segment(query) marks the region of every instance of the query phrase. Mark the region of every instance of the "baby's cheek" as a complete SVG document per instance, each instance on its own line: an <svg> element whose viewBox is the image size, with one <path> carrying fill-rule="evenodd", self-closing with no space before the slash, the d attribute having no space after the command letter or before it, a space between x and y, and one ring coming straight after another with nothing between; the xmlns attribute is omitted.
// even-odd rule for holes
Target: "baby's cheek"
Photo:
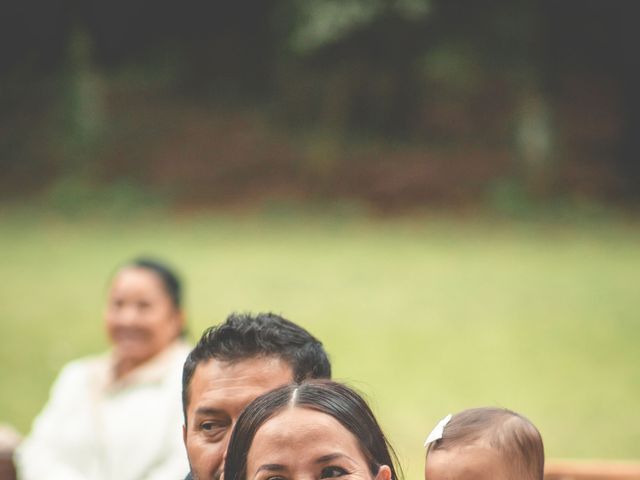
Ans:
<svg viewBox="0 0 640 480"><path fill-rule="evenodd" d="M424 476L425 480L441 480L437 473L439 473L437 468L433 466L433 462L427 462L425 465Z"/></svg>

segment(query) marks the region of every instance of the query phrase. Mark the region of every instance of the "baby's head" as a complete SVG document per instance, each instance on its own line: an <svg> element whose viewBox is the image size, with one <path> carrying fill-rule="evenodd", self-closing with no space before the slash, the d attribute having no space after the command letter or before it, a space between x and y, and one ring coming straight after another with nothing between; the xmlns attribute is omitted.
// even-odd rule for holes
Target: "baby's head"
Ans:
<svg viewBox="0 0 640 480"><path fill-rule="evenodd" d="M542 480L544 469L544 450L541 435L533 424L523 416L509 410L497 408L474 408L453 415L440 431L441 423L428 439L437 438L428 444L425 472L425 480Z"/></svg>

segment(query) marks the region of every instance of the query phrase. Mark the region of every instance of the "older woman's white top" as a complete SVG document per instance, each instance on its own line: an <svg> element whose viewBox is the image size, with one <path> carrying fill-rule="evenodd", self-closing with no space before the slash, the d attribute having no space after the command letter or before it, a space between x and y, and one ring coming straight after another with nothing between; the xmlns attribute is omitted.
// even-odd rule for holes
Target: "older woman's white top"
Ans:
<svg viewBox="0 0 640 480"><path fill-rule="evenodd" d="M178 340L149 361L117 380L113 376L113 359L108 355L75 361L64 367L52 389L49 401L34 422L32 431L18 449L16 456L19 478L25 480L172 480L183 477L189 467L182 439L181 370L190 347Z"/></svg>

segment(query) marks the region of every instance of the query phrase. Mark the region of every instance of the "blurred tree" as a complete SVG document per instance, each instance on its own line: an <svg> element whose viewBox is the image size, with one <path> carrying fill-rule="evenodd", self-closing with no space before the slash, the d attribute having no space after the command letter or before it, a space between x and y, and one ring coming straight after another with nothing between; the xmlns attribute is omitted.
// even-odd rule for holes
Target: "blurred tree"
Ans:
<svg viewBox="0 0 640 480"><path fill-rule="evenodd" d="M625 193L627 197L637 201L640 197L640 57L637 51L637 47L640 43L640 34L635 17L623 9L620 13L618 30L620 45L620 58L619 76L621 83L621 90L623 102L623 127L618 155L618 167L625 182Z"/></svg>
<svg viewBox="0 0 640 480"><path fill-rule="evenodd" d="M64 126L59 140L61 144L63 164L61 170L61 175L82 179L88 179L96 174L97 166L95 161L97 148L101 140L105 126L105 96L103 80L93 65L91 39L83 29L77 29L72 33L69 45L68 62L63 81L65 88L61 96L60 103L61 125Z"/></svg>
<svg viewBox="0 0 640 480"><path fill-rule="evenodd" d="M306 2L299 0L292 0L289 5L291 9L288 46L290 51L285 68L290 74L302 76L304 92L297 89L289 90L289 74L280 79L280 92L289 107L285 113L297 124L317 124L339 131L366 132L410 138L421 101L422 91L422 79L419 62L420 53L429 47L430 28L429 23L430 2L425 0L392 1L388 0L363 1L359 0Z"/></svg>
<svg viewBox="0 0 640 480"><path fill-rule="evenodd" d="M206 108L223 106L228 111L259 110L272 119L285 119L285 128L327 132L336 144L321 150L335 152L336 157L327 160L333 167L312 170L340 174L342 144L353 140L434 148L452 152L460 148L491 148L496 154L473 157L488 170L500 168L541 194L570 190L574 184L605 184L606 172L616 179L608 191L639 196L640 168L637 159L640 104L637 82L638 56L633 53L637 38L632 0L605 3L600 0L497 0L489 3L470 0L244 0L229 2L148 0L4 0L0 18L0 160L5 176L33 182L34 172L79 171L92 162L110 161L93 155L110 122L108 115L125 108L114 99L136 98L141 104L161 101ZM136 69L141 80L135 85L115 81L120 73ZM516 161L508 166L491 163L508 147ZM456 162L471 162L465 155L451 155L451 165ZM65 148L51 149L51 138L59 138ZM153 86L156 97L138 95ZM152 151L142 144L139 151Z"/></svg>
<svg viewBox="0 0 640 480"><path fill-rule="evenodd" d="M59 67L64 58L68 39L73 18L69 0L62 0L54 2L39 0L5 0L0 7L0 78L13 73L18 73L24 78L49 72Z"/></svg>

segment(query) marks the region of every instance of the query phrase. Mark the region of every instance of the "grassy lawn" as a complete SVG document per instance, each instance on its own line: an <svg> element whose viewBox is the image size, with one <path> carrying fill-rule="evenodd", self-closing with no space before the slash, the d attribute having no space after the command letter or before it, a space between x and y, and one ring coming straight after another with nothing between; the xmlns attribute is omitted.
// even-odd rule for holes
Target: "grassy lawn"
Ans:
<svg viewBox="0 0 640 480"><path fill-rule="evenodd" d="M473 406L500 405L523 412L541 428L549 457L612 458L640 458L640 226L617 222L532 224L437 219L426 217L397 220L334 219L292 215L285 218L213 216L172 218L155 215L123 221L29 219L6 214L0 217L0 422L10 422L24 432L45 401L51 383L64 362L107 348L100 319L108 277L116 264L142 252L165 257L178 266L186 280L188 313L194 338L208 325L221 321L229 311L276 311L299 323L323 340L333 359L335 376L365 392L400 456L408 478L421 478L424 437L443 415Z"/></svg>

